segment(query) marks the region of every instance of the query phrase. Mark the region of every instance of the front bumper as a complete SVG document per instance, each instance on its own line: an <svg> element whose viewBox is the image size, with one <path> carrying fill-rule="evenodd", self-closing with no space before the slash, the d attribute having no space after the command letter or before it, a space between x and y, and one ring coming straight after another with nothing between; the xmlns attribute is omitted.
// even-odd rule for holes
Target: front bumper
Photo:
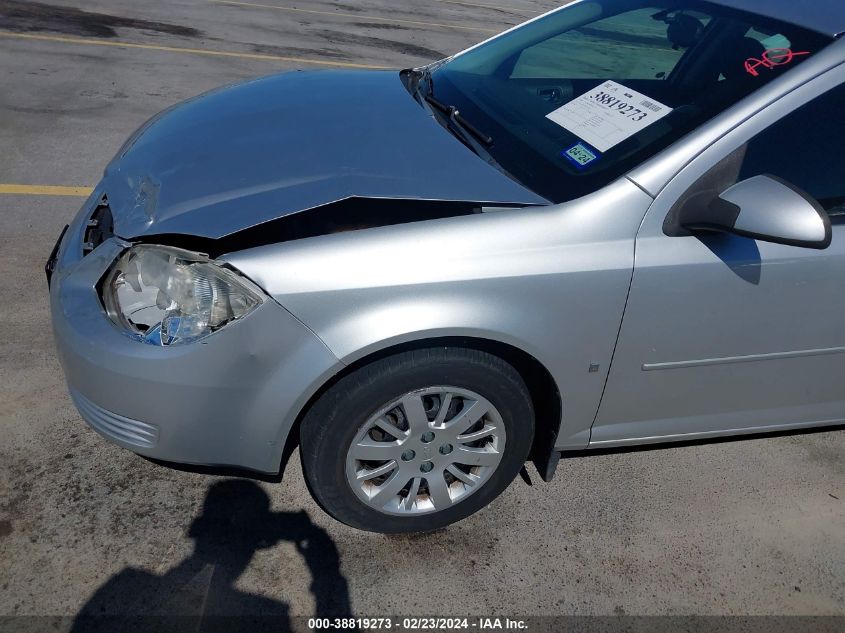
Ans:
<svg viewBox="0 0 845 633"><path fill-rule="evenodd" d="M127 244L110 238L84 258L63 257L61 248L50 286L52 323L58 352L74 402L85 421L109 440L140 454L164 461L203 465L240 467L268 473L278 472L286 438L299 412L323 382L343 365L308 328L270 298L243 319L195 343L168 348L144 344L125 335L107 317L99 300L97 283ZM68 231L64 240L72 239L74 231Z"/></svg>

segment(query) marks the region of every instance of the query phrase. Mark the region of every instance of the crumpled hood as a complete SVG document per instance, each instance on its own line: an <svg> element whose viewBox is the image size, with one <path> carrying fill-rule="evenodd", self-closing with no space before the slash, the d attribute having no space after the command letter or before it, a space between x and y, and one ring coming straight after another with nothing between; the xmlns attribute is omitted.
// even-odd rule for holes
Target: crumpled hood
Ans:
<svg viewBox="0 0 845 633"><path fill-rule="evenodd" d="M109 198L117 235L127 239L153 234L178 233L216 239L267 221L354 196L363 197L463 201L521 205L550 203L487 164L441 127L408 93L396 72L369 71L355 72L316 71L284 73L216 91L173 107L148 123L129 141L106 169L102 187Z"/></svg>

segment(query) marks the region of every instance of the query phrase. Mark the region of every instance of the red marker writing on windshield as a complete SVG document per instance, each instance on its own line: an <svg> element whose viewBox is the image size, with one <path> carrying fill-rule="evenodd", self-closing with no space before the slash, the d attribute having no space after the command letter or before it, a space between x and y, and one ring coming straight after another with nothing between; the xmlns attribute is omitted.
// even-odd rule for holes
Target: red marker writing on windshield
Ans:
<svg viewBox="0 0 845 633"><path fill-rule="evenodd" d="M770 69L791 63L796 56L809 55L810 51L805 51L795 52L788 48L776 48L766 50L762 55L761 59L753 58L748 58L745 62L745 68L748 73L754 76L759 76L758 70L761 66Z"/></svg>

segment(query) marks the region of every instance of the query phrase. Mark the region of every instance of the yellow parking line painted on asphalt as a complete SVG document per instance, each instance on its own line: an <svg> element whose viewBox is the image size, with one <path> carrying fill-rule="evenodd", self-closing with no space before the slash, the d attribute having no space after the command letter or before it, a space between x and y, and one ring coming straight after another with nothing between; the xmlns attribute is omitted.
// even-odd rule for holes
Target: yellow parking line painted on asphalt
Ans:
<svg viewBox="0 0 845 633"><path fill-rule="evenodd" d="M493 9L497 10L520 13L533 13L535 12L529 9L524 9L495 5L471 2L460 0L434 0L443 3L460 5L473 7Z"/></svg>
<svg viewBox="0 0 845 633"><path fill-rule="evenodd" d="M90 187L57 186L47 185L0 184L0 194L24 195L45 196L58 196L87 197L94 190Z"/></svg>
<svg viewBox="0 0 845 633"><path fill-rule="evenodd" d="M0 30L0 37L6 37L31 40L46 41L83 45L109 46L113 47L150 50L174 53L180 53L270 61L280 61L298 64L308 64L332 67L366 69L385 69L390 67L342 62L264 54L213 50L125 42L119 41L107 41L95 39L71 37L40 35L25 33L19 33Z"/></svg>
<svg viewBox="0 0 845 633"><path fill-rule="evenodd" d="M373 16L364 13L358 14L352 14L282 6L244 2L232 0L208 0L212 2L228 5L270 9L283 11L322 15L345 18L352 18L361 21L376 21L399 25L408 25L441 28L488 33L497 33L501 30L475 27L461 26L450 24L416 21Z"/></svg>

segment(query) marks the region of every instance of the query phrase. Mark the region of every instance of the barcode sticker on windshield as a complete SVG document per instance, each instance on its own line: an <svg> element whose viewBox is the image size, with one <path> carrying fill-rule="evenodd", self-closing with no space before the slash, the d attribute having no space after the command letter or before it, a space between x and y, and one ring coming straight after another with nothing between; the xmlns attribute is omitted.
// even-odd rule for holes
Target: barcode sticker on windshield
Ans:
<svg viewBox="0 0 845 633"><path fill-rule="evenodd" d="M670 113L672 109L643 94L612 81L607 81L594 89L580 96L548 114L547 118L571 132L601 152L607 151Z"/></svg>

